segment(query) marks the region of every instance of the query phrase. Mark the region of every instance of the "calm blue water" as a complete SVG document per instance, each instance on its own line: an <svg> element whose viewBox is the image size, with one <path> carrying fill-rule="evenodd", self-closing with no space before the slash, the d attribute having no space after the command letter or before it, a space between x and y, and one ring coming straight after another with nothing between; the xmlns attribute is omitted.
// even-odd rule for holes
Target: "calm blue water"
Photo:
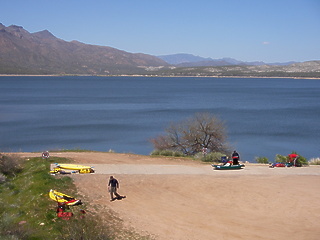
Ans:
<svg viewBox="0 0 320 240"><path fill-rule="evenodd" d="M117 152L128 152L148 155L154 149L148 140L161 134L170 122L182 120L198 112L211 112L225 121L230 142L241 155L243 160L254 162L254 156L266 156L272 162L276 154L286 155L293 150L308 158L320 156L320 81L303 79L201 78L155 78L133 77L0 77L0 151L37 151L78 148L105 151L111 149Z"/></svg>

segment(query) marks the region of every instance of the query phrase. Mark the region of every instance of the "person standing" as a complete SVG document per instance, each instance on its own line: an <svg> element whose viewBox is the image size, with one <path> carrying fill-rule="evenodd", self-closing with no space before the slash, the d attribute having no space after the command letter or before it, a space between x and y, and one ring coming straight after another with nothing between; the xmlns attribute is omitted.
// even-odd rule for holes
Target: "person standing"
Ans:
<svg viewBox="0 0 320 240"><path fill-rule="evenodd" d="M295 153L292 153L288 155L289 161L290 164L294 166L297 166L297 160L299 157L299 155Z"/></svg>
<svg viewBox="0 0 320 240"><path fill-rule="evenodd" d="M240 157L239 153L236 151L234 151L232 155L233 163L233 165L239 165L239 161Z"/></svg>
<svg viewBox="0 0 320 240"><path fill-rule="evenodd" d="M117 192L118 187L119 189L119 182L112 176L111 175L109 181L108 186L108 190L110 193L110 197L111 197L110 201L114 201L116 199L120 199L122 198ZM114 194L117 197L115 198L114 199Z"/></svg>

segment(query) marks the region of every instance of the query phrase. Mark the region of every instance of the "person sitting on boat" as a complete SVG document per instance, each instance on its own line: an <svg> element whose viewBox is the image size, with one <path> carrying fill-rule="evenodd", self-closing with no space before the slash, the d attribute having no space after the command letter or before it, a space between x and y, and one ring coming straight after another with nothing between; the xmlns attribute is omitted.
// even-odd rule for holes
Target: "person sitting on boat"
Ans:
<svg viewBox="0 0 320 240"><path fill-rule="evenodd" d="M228 157L226 155L222 155L224 156L221 156L221 161L220 159L221 163L226 164L228 161Z"/></svg>
<svg viewBox="0 0 320 240"><path fill-rule="evenodd" d="M239 153L235 150L232 155L233 163L233 165L239 165L239 161L240 157Z"/></svg>
<svg viewBox="0 0 320 240"><path fill-rule="evenodd" d="M229 159L231 160L228 160L222 165L227 166L231 166L233 164L233 160Z"/></svg>

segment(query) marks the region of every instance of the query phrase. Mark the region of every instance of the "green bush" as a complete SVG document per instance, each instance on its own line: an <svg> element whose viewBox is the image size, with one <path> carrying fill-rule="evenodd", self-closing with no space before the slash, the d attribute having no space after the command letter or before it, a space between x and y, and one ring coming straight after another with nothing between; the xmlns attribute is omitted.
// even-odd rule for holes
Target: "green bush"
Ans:
<svg viewBox="0 0 320 240"><path fill-rule="evenodd" d="M217 163L221 162L221 157L227 156L226 155L226 154L219 152L212 152L207 154L203 157L203 161L206 162L213 162Z"/></svg>
<svg viewBox="0 0 320 240"><path fill-rule="evenodd" d="M287 161L287 156L279 155L281 154L276 154L275 158L275 162L277 162L286 163Z"/></svg>
<svg viewBox="0 0 320 240"><path fill-rule="evenodd" d="M266 157L256 157L255 160L257 163L266 164L270 163L269 162L269 159Z"/></svg>
<svg viewBox="0 0 320 240"><path fill-rule="evenodd" d="M309 163L307 159L299 154L297 155L299 155L298 162L302 164L303 165L308 165Z"/></svg>
<svg viewBox="0 0 320 240"><path fill-rule="evenodd" d="M185 156L182 152L167 150L155 150L149 155L156 156L168 156L179 157L183 157Z"/></svg>
<svg viewBox="0 0 320 240"><path fill-rule="evenodd" d="M200 152L198 153L196 153L193 157L193 159L201 161L203 161L204 154Z"/></svg>
<svg viewBox="0 0 320 240"><path fill-rule="evenodd" d="M193 157L196 159L198 159L204 162L215 162L217 163L221 161L221 157L226 156L226 154L219 152L211 152L209 153L204 155L203 153L198 153Z"/></svg>
<svg viewBox="0 0 320 240"><path fill-rule="evenodd" d="M226 154L219 152L211 152L207 154L204 155L202 152L199 152L193 156L193 159L205 162L220 162L222 156L226 156ZM150 155L153 156L161 156L180 157L189 157L187 156L181 152L177 151L165 150L153 150Z"/></svg>

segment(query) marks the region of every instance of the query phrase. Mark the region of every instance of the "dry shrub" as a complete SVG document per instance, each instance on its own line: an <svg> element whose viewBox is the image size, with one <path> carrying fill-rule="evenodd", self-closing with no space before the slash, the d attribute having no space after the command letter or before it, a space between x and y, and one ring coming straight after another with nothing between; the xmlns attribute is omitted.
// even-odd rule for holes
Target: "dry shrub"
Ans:
<svg viewBox="0 0 320 240"><path fill-rule="evenodd" d="M320 158L313 158L309 160L309 164L312 165L320 165Z"/></svg>
<svg viewBox="0 0 320 240"><path fill-rule="evenodd" d="M22 165L23 159L20 157L16 155L4 155L0 154L0 173L1 173L6 176L14 176L18 173L22 171Z"/></svg>

